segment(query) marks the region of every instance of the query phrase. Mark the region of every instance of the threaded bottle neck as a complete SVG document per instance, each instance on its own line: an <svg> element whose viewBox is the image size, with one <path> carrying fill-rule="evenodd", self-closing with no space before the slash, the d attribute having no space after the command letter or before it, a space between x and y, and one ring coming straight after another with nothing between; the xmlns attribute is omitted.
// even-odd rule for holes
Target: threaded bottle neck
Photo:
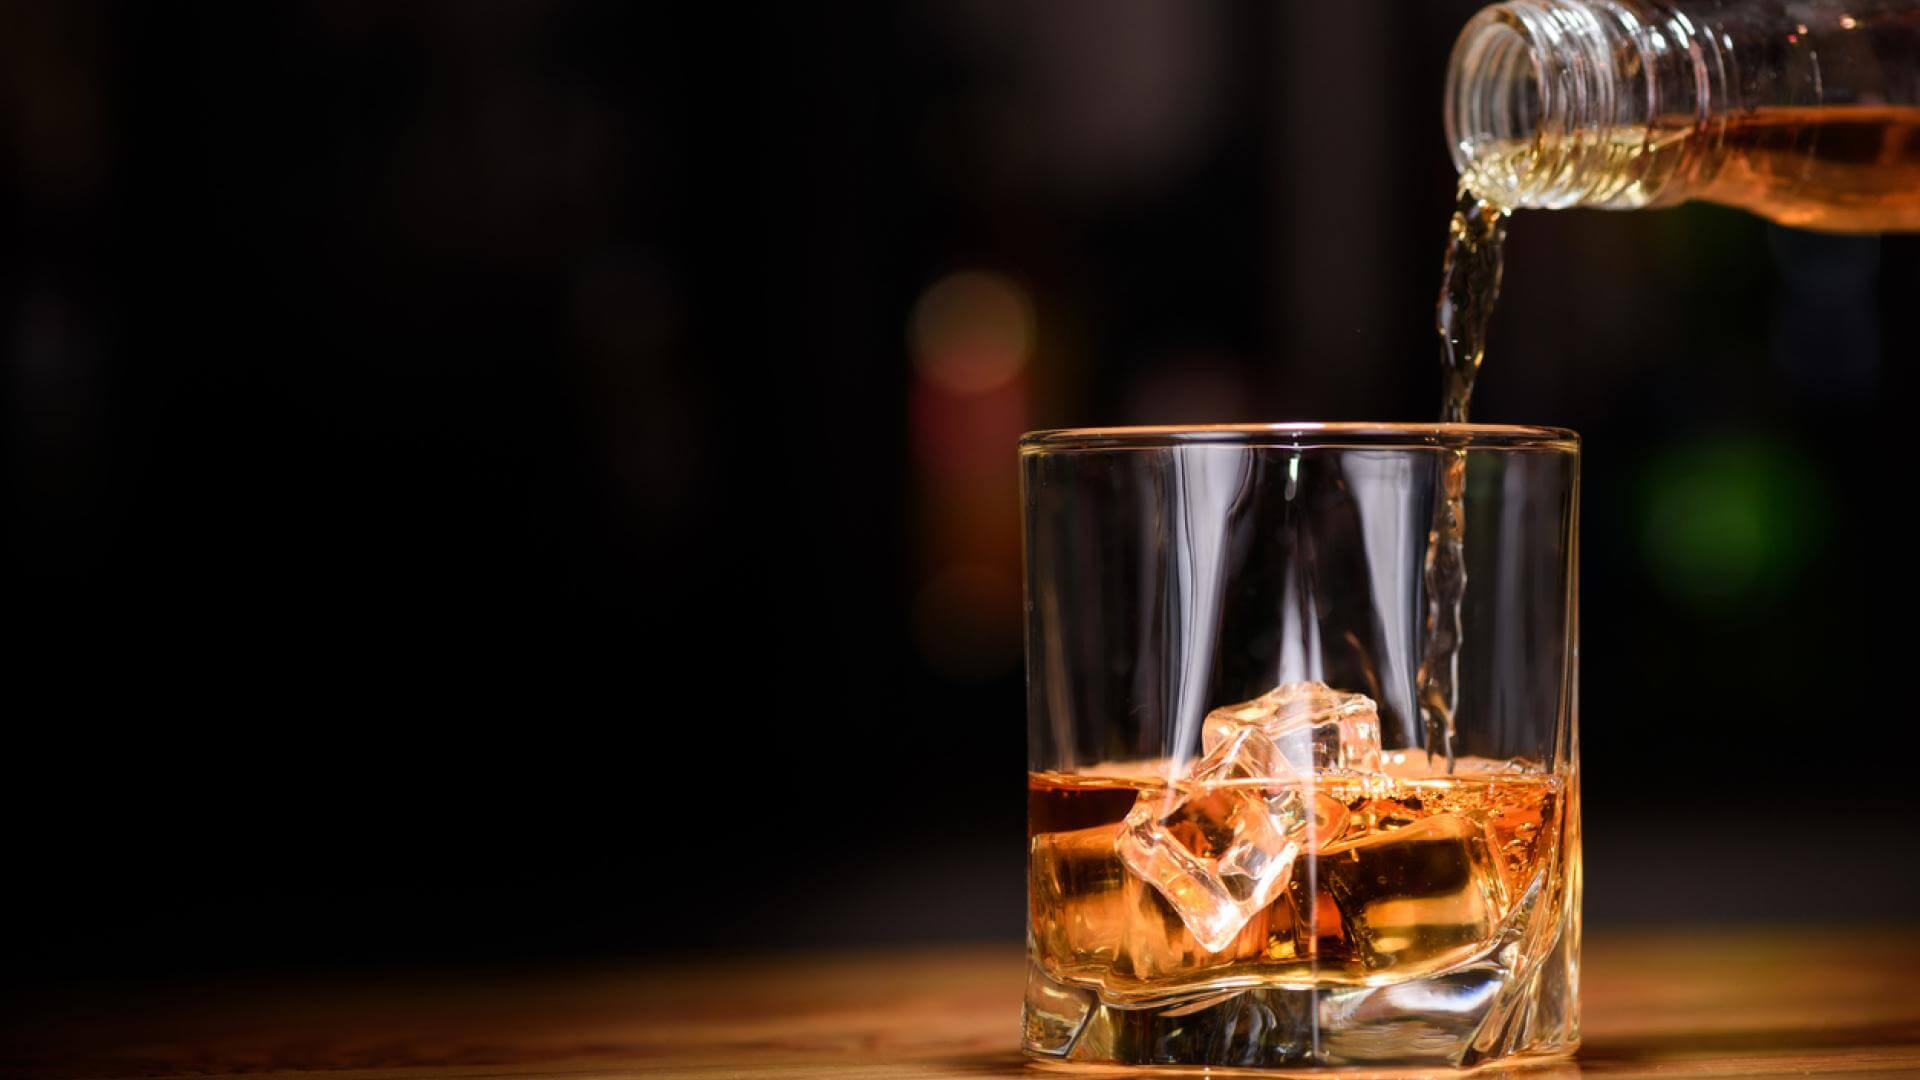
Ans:
<svg viewBox="0 0 1920 1080"><path fill-rule="evenodd" d="M1648 18L1649 8L1616 0L1506 0L1480 11L1464 28L1454 48L1447 77L1444 118L1453 161L1467 185L1488 200L1510 207L1557 208L1576 206L1633 207L1675 201L1680 195L1669 182L1689 157L1688 136L1705 117L1711 98L1711 83L1697 50L1689 50L1693 27L1680 15Z"/></svg>

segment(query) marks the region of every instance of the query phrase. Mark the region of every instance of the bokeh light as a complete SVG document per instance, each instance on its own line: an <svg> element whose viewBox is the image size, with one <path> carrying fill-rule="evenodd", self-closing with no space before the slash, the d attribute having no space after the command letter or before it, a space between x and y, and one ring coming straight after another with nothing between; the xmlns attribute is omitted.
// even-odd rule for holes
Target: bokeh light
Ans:
<svg viewBox="0 0 1920 1080"><path fill-rule="evenodd" d="M1037 332L1036 305L1025 288L1006 275L975 268L940 277L920 295L907 320L908 343L917 374L908 396L909 430L919 506L920 565L913 620L915 644L928 671L950 682L981 682L1018 670L1021 632L1019 495L1013 447L1027 423L1028 369L1034 357Z"/></svg>
<svg viewBox="0 0 1920 1080"><path fill-rule="evenodd" d="M946 276L929 287L916 303L909 324L909 339L914 361L923 378L941 388L959 394L984 394L1009 382L1028 361L1034 343L1034 308L1025 290L1004 275L982 271L963 271Z"/></svg>
<svg viewBox="0 0 1920 1080"><path fill-rule="evenodd" d="M1653 578L1674 600L1703 611L1737 608L1782 594L1798 580L1818 545L1827 510L1819 475L1804 455L1787 446L1757 438L1733 437L1699 441L1673 449L1655 460L1645 478L1642 549Z"/></svg>

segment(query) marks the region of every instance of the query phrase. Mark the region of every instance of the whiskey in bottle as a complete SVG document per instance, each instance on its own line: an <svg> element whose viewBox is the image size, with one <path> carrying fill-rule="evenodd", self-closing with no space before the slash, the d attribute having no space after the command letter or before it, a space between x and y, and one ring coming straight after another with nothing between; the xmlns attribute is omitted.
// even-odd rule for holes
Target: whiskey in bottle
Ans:
<svg viewBox="0 0 1920 1080"><path fill-rule="evenodd" d="M1915 0L1696 0L1672 5L1619 0L1507 0L1480 11L1456 42L1447 78L1444 115L1451 153L1467 187L1492 204L1508 208L1656 208L1695 199L1739 207L1781 224L1835 232L1920 231L1920 3Z"/></svg>

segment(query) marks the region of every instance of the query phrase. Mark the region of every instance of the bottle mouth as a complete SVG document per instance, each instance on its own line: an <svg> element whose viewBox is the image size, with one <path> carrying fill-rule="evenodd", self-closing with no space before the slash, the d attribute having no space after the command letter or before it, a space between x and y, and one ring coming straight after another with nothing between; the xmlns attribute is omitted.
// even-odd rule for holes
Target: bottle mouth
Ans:
<svg viewBox="0 0 1920 1080"><path fill-rule="evenodd" d="M1635 20L1620 21L1616 7L1585 0L1505 0L1481 11L1464 26L1450 60L1444 99L1444 121L1453 161L1467 186L1483 198L1509 208L1626 205L1643 205L1649 197L1646 150L1655 97Z"/></svg>
<svg viewBox="0 0 1920 1080"><path fill-rule="evenodd" d="M1495 7L1482 10L1463 28L1452 53L1444 96L1444 124L1453 163L1464 181L1477 195L1510 207L1524 203L1534 165L1540 156L1547 91L1542 51L1511 12Z"/></svg>

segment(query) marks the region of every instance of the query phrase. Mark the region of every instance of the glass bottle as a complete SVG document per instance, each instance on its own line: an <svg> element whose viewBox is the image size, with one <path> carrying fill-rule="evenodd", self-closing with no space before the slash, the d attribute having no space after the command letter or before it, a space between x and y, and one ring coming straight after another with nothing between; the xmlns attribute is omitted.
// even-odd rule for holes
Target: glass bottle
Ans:
<svg viewBox="0 0 1920 1080"><path fill-rule="evenodd" d="M1782 224L1839 232L1920 230L1920 0L1694 0L1674 5L1625 0L1506 0L1480 11L1464 28L1452 53L1445 93L1445 124L1453 158L1466 186L1491 203L1510 208L1650 208L1699 199L1743 208Z"/></svg>

